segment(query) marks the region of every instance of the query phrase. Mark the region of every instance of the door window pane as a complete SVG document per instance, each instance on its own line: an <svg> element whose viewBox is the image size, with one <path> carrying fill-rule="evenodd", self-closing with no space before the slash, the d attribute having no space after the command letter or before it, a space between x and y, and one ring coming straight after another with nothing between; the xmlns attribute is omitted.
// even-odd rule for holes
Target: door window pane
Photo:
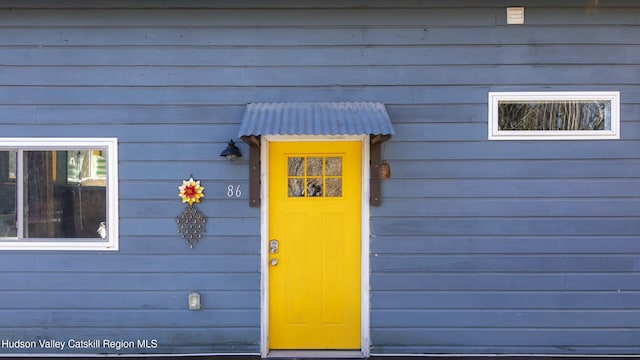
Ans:
<svg viewBox="0 0 640 360"><path fill-rule="evenodd" d="M309 178L307 182L307 196L310 197L316 197L323 196L323 179L321 178Z"/></svg>
<svg viewBox="0 0 640 360"><path fill-rule="evenodd" d="M308 157L307 160L307 175L310 176L322 176L323 174L323 158L321 157Z"/></svg>
<svg viewBox="0 0 640 360"><path fill-rule="evenodd" d="M304 179L302 178L290 178L288 181L288 196L291 197L303 197L304 195Z"/></svg>
<svg viewBox="0 0 640 360"><path fill-rule="evenodd" d="M326 160L326 175L329 176L341 176L342 174L342 158L340 157L327 157Z"/></svg>
<svg viewBox="0 0 640 360"><path fill-rule="evenodd" d="M289 157L288 160L288 175L291 176L304 176L304 158L302 157Z"/></svg>
<svg viewBox="0 0 640 360"><path fill-rule="evenodd" d="M340 178L328 178L326 181L326 196L329 197L341 197L342 195L342 179Z"/></svg>

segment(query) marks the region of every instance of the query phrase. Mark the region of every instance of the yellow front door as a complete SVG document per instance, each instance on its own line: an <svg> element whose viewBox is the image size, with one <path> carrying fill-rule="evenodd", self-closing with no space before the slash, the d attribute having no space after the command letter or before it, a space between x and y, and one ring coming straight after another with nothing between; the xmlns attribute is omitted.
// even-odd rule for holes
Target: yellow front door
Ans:
<svg viewBox="0 0 640 360"><path fill-rule="evenodd" d="M361 349L361 206L362 178L361 141L334 141L330 142L271 142L269 146L269 300L269 349Z"/></svg>

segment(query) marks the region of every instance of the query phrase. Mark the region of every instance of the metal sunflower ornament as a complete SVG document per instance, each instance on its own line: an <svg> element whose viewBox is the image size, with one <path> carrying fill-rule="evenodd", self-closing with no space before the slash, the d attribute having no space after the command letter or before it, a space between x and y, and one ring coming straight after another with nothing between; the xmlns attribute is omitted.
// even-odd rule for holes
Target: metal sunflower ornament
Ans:
<svg viewBox="0 0 640 360"><path fill-rule="evenodd" d="M176 218L179 233L181 233L183 239L189 244L190 248L202 237L202 235L206 230L206 225L207 219L198 209L194 204L200 202L200 199L204 197L204 188L199 181L194 180L192 175L188 180L183 180L182 185L178 187L179 189L179 195L183 203L188 203L188 207Z"/></svg>
<svg viewBox="0 0 640 360"><path fill-rule="evenodd" d="M190 180L183 180L183 182L179 189L180 190L179 195L182 199L183 203L187 202L191 207L195 203L199 203L201 198L204 197L203 191L204 187L200 185L200 181L195 181L191 175Z"/></svg>

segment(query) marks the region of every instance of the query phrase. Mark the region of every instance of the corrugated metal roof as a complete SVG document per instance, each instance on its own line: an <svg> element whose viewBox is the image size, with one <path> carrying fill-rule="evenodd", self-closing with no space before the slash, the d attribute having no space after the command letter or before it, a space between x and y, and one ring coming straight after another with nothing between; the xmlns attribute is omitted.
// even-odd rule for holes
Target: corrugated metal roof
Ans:
<svg viewBox="0 0 640 360"><path fill-rule="evenodd" d="M261 135L354 135L358 134L391 135L395 134L394 130L384 104L377 102L291 102L289 103L250 103L246 107L239 131L238 136Z"/></svg>

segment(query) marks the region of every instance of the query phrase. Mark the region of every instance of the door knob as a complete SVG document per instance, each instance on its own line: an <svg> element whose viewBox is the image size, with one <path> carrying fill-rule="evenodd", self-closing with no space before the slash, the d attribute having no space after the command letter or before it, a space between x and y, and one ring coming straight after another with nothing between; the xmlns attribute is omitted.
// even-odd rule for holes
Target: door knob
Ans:
<svg viewBox="0 0 640 360"><path fill-rule="evenodd" d="M276 258L272 258L270 262L271 266L277 266L278 264L278 259Z"/></svg>

